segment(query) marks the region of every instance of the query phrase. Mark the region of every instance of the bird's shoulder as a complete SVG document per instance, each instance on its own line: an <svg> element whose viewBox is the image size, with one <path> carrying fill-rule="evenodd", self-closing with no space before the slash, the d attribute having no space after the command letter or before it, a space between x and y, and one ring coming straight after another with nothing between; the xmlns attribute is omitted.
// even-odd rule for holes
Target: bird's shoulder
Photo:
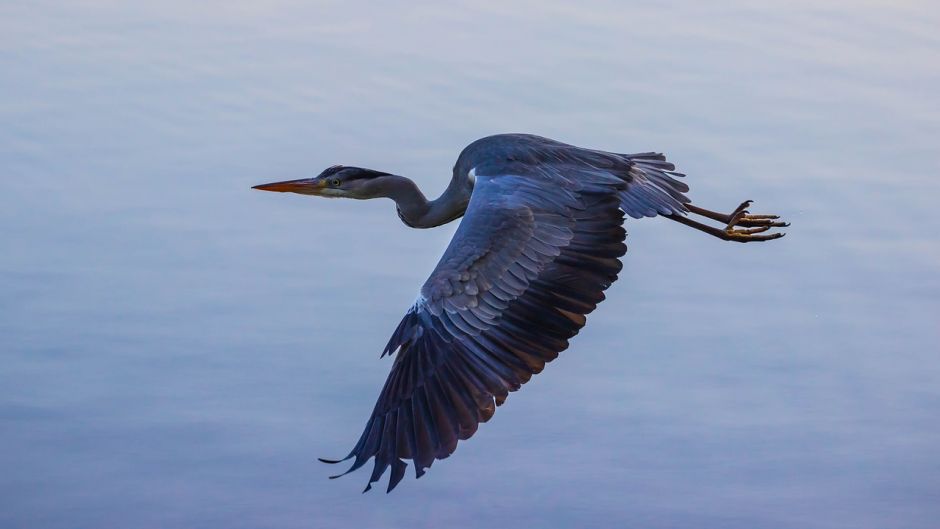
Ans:
<svg viewBox="0 0 940 529"><path fill-rule="evenodd" d="M536 181L542 184L595 192L609 192L609 186L624 187L631 177L628 173L635 163L628 155L580 147L537 135L520 133L508 133L489 136L476 140L465 148L459 156L454 168L454 178L467 180L474 187L481 177L497 178L509 175L517 176ZM600 184L600 188L594 186Z"/></svg>
<svg viewBox="0 0 940 529"><path fill-rule="evenodd" d="M454 169L456 174L493 175L504 174L514 166L525 165L535 165L545 161L549 157L555 157L557 152L579 148L552 139L526 133L504 133L484 137L474 141L465 147L459 155Z"/></svg>

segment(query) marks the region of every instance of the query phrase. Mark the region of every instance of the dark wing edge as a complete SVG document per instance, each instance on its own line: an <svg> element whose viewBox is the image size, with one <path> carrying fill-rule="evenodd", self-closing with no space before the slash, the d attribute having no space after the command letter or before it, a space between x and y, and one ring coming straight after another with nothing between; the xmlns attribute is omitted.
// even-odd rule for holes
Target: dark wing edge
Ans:
<svg viewBox="0 0 940 529"><path fill-rule="evenodd" d="M529 283L522 294L515 297L495 287L490 305L476 307L494 312L493 324L466 332L447 322L447 313L435 315L422 298L407 313L390 339L384 353L398 353L370 418L357 444L343 460L356 459L343 475L361 467L372 457L375 465L364 493L391 467L387 493L394 489L404 476L408 459L415 462L415 475L420 478L436 459L445 459L455 451L458 441L472 437L480 423L487 422L511 392L517 390L568 347L568 342L585 325L587 317L605 297L604 292L616 279L622 267L619 258L626 253L619 185L598 193L582 189L578 196L581 207L571 210L571 238L555 257L538 271L518 280Z"/></svg>

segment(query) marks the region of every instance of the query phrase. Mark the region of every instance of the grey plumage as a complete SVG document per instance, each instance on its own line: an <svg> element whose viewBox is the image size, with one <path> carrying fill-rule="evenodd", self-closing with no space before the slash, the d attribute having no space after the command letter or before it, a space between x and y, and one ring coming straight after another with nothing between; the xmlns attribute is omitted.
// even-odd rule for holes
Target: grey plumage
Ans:
<svg viewBox="0 0 940 529"><path fill-rule="evenodd" d="M459 441L470 438L504 400L568 347L621 269L620 257L625 254L624 214L637 218L661 215L676 220L690 212L688 189L671 163L658 153L619 154L580 148L537 136L505 133L470 143L459 156L448 190L438 199L428 202L413 183L403 177L356 168L332 167L314 179L257 186L266 190L303 192L289 186L308 186L311 194L357 198L389 197L395 200L401 220L414 227L431 227L464 216L449 246L421 289L419 297L396 328L382 355L396 355L392 369L359 441L343 460L354 459L348 474L373 459L374 465L366 491L390 468L389 492L403 479L407 460L413 460L418 478L437 459L449 457ZM780 235L759 236L732 227L743 220L760 224L753 233L784 224L736 213L728 217L728 239L766 240Z"/></svg>

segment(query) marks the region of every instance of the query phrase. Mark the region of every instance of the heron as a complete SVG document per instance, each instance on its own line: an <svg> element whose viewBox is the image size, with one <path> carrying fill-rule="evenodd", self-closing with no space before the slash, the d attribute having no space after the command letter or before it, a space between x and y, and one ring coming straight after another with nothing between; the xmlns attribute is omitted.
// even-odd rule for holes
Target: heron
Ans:
<svg viewBox="0 0 940 529"><path fill-rule="evenodd" d="M391 468L386 492L391 492L404 477L408 460L413 462L417 479L436 461L452 455L459 441L469 439L506 399L565 350L618 276L626 252L624 218L663 217L723 240L743 243L774 240L785 235L776 229L790 225L775 215L750 214L748 199L727 214L692 205L682 174L659 152L622 154L578 147L531 134L498 134L474 141L459 154L447 189L437 198L429 201L415 183L404 176L358 167L333 165L315 177L256 185L254 189L335 198L369 199L388 198L394 201L399 218L411 228L434 228L462 217L454 236L379 357L394 355L393 365L359 440L344 459L320 459L333 464L354 459L349 469L331 479L347 474L375 459L365 493ZM718 223L714 226L694 219L692 215Z"/></svg>

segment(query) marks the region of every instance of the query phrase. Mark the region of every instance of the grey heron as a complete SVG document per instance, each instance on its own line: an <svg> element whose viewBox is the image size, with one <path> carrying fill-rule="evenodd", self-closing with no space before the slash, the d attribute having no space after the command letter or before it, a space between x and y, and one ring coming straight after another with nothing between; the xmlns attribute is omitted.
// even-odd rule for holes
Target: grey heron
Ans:
<svg viewBox="0 0 940 529"><path fill-rule="evenodd" d="M320 460L333 464L355 458L347 474L375 458L366 491L391 467L388 493L403 479L408 459L413 461L417 478L437 459L446 458L494 414L496 407L565 350L620 273L625 247L624 214L637 218L661 216L727 241L744 242L773 240L785 234L768 230L789 225L774 215L755 215L748 212L749 200L725 215L696 206L684 195L690 188L677 178L684 176L659 153L621 154L581 148L538 136L523 134L501 134L480 139L467 146L458 157L450 184L439 198L428 201L413 181L403 176L357 167L331 166L316 177L253 186L261 190L358 199L389 198L395 202L400 219L411 228L432 228L464 217L438 264L420 290L420 294L393 333L381 356L396 355L392 368L360 439L343 460ZM689 218L694 214L723 224L718 228Z"/></svg>

